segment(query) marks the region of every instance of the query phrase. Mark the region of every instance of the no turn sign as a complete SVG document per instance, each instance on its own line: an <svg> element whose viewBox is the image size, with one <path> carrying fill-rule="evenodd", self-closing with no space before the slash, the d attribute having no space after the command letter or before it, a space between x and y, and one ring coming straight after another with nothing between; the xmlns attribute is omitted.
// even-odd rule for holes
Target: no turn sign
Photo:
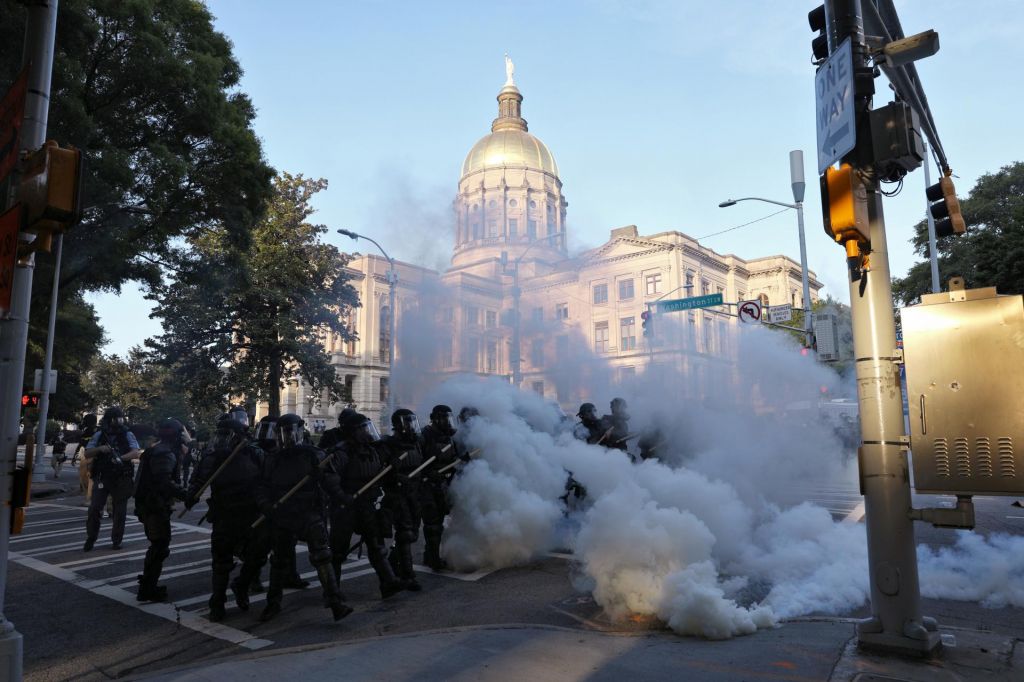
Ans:
<svg viewBox="0 0 1024 682"><path fill-rule="evenodd" d="M747 301L741 301L738 305L738 316L740 321L746 323L757 323L761 322L762 316L762 309L759 300L749 300Z"/></svg>

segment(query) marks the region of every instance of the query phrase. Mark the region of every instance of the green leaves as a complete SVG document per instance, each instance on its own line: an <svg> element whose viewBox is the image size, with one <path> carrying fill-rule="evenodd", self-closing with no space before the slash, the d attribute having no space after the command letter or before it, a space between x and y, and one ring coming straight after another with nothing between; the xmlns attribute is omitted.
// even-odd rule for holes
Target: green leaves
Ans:
<svg viewBox="0 0 1024 682"><path fill-rule="evenodd" d="M995 286L1001 294L1024 293L1024 163L1017 162L980 178L968 197L961 202L961 208L969 230L965 236L939 238L937 245L941 284L944 289L952 276L963 276L969 288ZM922 221L916 225L912 241L916 252L927 260L912 266L905 278L893 280L894 296L905 305L915 303L922 294L930 292L930 266L927 259L927 223Z"/></svg>

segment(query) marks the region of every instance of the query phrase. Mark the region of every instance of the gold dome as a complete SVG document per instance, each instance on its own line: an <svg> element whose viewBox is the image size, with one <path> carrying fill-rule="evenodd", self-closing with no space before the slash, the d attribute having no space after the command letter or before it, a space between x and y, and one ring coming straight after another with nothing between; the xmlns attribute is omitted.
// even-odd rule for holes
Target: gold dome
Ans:
<svg viewBox="0 0 1024 682"><path fill-rule="evenodd" d="M545 144L525 130L507 129L493 132L485 136L476 143L467 155L462 167L462 176L487 168L522 167L543 171L558 177L558 169L553 156Z"/></svg>

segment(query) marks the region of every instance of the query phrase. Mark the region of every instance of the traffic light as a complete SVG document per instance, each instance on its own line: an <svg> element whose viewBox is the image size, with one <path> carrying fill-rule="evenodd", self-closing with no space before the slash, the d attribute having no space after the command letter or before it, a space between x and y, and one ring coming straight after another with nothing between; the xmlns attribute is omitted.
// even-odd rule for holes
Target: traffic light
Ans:
<svg viewBox="0 0 1024 682"><path fill-rule="evenodd" d="M21 401L22 410L38 408L39 402L39 396L31 393L23 393Z"/></svg>
<svg viewBox="0 0 1024 682"><path fill-rule="evenodd" d="M844 163L839 168L829 167L821 178L821 194L824 228L827 235L845 247L848 265L851 271L859 272L863 256L870 246L870 231L867 207L867 194L863 183L850 165Z"/></svg>
<svg viewBox="0 0 1024 682"><path fill-rule="evenodd" d="M81 205L80 186L81 182L82 156L79 150L72 148L61 148L56 142L49 140L39 149L27 155L22 163L22 174L17 189L17 200L24 208L23 232L36 234L36 239L25 247L25 251L49 251L53 233L62 233L79 220Z"/></svg>
<svg viewBox="0 0 1024 682"><path fill-rule="evenodd" d="M653 314L650 310L646 310L641 313L643 336L646 338L650 338L654 336L653 321Z"/></svg>
<svg viewBox="0 0 1024 682"><path fill-rule="evenodd" d="M808 12L808 20L811 30L820 33L812 41L812 51L815 63L819 63L828 58L829 54L827 36L827 19L825 5L823 4Z"/></svg>
<svg viewBox="0 0 1024 682"><path fill-rule="evenodd" d="M943 237L963 234L966 230L966 225L962 215L952 179L948 175L941 178L939 182L927 188L926 193L928 200L933 203L929 206L929 212L936 221L935 230L937 237Z"/></svg>

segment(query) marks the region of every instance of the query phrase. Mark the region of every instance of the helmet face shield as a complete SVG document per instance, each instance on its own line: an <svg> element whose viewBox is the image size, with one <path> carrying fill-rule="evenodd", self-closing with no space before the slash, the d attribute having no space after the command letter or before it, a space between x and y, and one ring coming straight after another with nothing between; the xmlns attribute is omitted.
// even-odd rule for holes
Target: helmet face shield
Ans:
<svg viewBox="0 0 1024 682"><path fill-rule="evenodd" d="M450 412L443 412L435 415L432 419L434 426L443 432L449 434L454 434L458 427L455 416Z"/></svg>
<svg viewBox="0 0 1024 682"><path fill-rule="evenodd" d="M218 428L215 432L211 440L211 446L216 450L233 449L239 443L239 437L235 432L229 429L222 429Z"/></svg>
<svg viewBox="0 0 1024 682"><path fill-rule="evenodd" d="M228 413L228 417L240 423L244 426L248 428L249 424L249 420L248 415L244 410L238 409L233 409Z"/></svg>
<svg viewBox="0 0 1024 682"><path fill-rule="evenodd" d="M419 426L418 419L415 414L405 414L400 417L399 422L399 429L401 433L408 435L416 435L419 431Z"/></svg>
<svg viewBox="0 0 1024 682"><path fill-rule="evenodd" d="M303 444L305 433L304 424L301 422L294 424L291 423L277 426L277 440L280 447L284 449L296 446Z"/></svg>
<svg viewBox="0 0 1024 682"><path fill-rule="evenodd" d="M260 441L271 441L276 440L276 434L277 430L275 421L261 421L258 425L256 433L256 439Z"/></svg>
<svg viewBox="0 0 1024 682"><path fill-rule="evenodd" d="M375 424L371 420L366 420L354 428L352 432L352 437L355 442L365 444L369 444L377 442L381 440L380 434Z"/></svg>

